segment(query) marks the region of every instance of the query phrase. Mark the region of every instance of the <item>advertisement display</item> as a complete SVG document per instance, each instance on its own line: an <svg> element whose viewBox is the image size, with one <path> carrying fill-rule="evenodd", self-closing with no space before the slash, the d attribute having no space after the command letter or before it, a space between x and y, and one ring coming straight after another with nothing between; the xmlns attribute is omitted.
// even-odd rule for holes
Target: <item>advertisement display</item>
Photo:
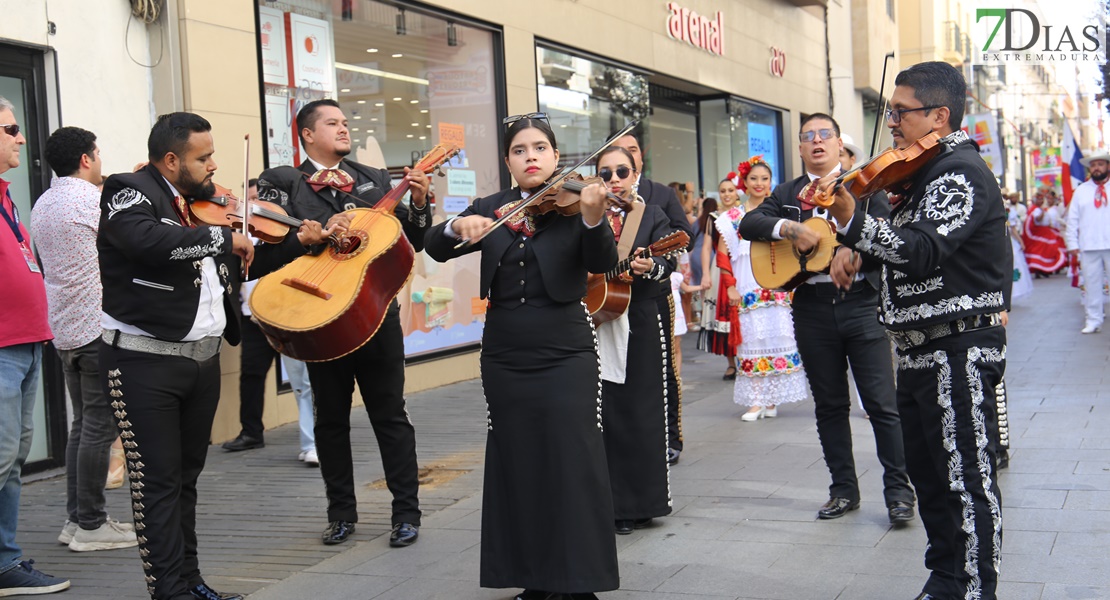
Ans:
<svg viewBox="0 0 1110 600"><path fill-rule="evenodd" d="M330 24L326 21L288 12L288 18L292 48L293 85L298 88L310 90L324 96L333 97L336 90L333 45Z"/></svg>
<svg viewBox="0 0 1110 600"><path fill-rule="evenodd" d="M289 70L287 58L285 15L282 11L266 7L259 7L259 33L261 44L262 72L264 83L285 86L289 86Z"/></svg>
<svg viewBox="0 0 1110 600"><path fill-rule="evenodd" d="M981 156L990 168L995 177L1001 177L1003 173L1003 162L999 138L997 130L997 117L990 113L981 113L983 114L966 115L962 129L974 140L978 143Z"/></svg>
<svg viewBox="0 0 1110 600"><path fill-rule="evenodd" d="M1041 149L1035 149L1031 152L1034 189L1044 187L1059 191L1062 186L1061 176L1062 172L1062 156L1060 147L1053 147Z"/></svg>
<svg viewBox="0 0 1110 600"><path fill-rule="evenodd" d="M775 126L752 122L747 124L748 136L748 148L751 156L761 155L771 168L773 185L776 185L782 181L782 172L778 163L778 133Z"/></svg>

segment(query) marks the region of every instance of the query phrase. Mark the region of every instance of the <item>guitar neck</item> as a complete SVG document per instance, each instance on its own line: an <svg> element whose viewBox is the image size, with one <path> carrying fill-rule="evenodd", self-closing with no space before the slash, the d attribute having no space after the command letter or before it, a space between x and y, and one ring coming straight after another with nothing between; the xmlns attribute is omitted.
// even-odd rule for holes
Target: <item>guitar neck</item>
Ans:
<svg viewBox="0 0 1110 600"><path fill-rule="evenodd" d="M409 180L406 176L381 199L375 204L374 208L388 213L392 213L402 198L409 190L410 184Z"/></svg>
<svg viewBox="0 0 1110 600"><path fill-rule="evenodd" d="M630 270L632 262L637 258L647 258L651 256L651 252L650 249L644 249L617 263L615 267L606 273L606 279L609 280L613 279Z"/></svg>

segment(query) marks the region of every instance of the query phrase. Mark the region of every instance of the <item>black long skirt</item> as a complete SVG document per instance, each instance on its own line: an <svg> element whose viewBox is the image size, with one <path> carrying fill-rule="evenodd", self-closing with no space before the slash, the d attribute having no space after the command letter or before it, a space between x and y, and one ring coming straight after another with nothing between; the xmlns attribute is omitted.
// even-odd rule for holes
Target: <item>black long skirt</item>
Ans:
<svg viewBox="0 0 1110 600"><path fill-rule="evenodd" d="M613 590L620 586L613 526L614 514L600 421L600 369L595 336L582 303L539 307L524 305L511 310L492 306L486 318L481 359L482 378L489 414L483 504L480 585L489 588L513 587L563 593L582 593Z"/></svg>
<svg viewBox="0 0 1110 600"><path fill-rule="evenodd" d="M664 365L665 339L656 299L633 300L628 310L629 334L625 384L603 381L603 416L604 436L613 497L615 520L652 518L671 514L669 480L666 387L664 383Z"/></svg>

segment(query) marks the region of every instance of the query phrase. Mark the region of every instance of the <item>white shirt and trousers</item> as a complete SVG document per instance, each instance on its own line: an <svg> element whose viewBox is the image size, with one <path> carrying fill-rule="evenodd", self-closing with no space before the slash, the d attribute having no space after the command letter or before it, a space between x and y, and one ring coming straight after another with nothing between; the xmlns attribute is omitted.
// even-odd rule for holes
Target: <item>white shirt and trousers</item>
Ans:
<svg viewBox="0 0 1110 600"><path fill-rule="evenodd" d="M1075 190L1067 215L1065 239L1068 251L1079 250L1081 270L1086 290L1084 301L1086 320L1084 334L1099 329L1104 321L1103 287L1106 276L1110 273L1110 207L1105 199L1110 195L1110 180L1104 181L1101 186L1092 180L1087 180Z"/></svg>

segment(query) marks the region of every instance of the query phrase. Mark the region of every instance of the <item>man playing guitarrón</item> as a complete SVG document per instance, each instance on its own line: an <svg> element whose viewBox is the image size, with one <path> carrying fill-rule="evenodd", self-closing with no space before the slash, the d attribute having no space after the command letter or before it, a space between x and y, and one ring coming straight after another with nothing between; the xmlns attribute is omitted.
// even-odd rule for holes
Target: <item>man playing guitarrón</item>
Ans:
<svg viewBox="0 0 1110 600"><path fill-rule="evenodd" d="M378 331L359 349L333 360L307 363L316 404L315 432L317 451L328 500L328 526L322 537L325 544L340 544L353 533L358 519L350 438L350 415L354 383L358 383L381 453L387 485L393 496L391 546L408 546L416 541L420 522L415 431L408 417L403 392L405 374L402 332L397 301L393 301ZM384 169L374 169L346 159L352 148L346 118L338 103L330 99L308 103L297 115L298 132L307 157L298 168L278 167L262 172L258 185L260 200L277 202L297 218L313 218L344 231L351 225L345 210L373 207L391 187L389 173ZM399 203L394 211L415 251L424 247L424 234L431 224L430 207L427 202L428 178L421 170L404 169L412 191L411 210Z"/></svg>

